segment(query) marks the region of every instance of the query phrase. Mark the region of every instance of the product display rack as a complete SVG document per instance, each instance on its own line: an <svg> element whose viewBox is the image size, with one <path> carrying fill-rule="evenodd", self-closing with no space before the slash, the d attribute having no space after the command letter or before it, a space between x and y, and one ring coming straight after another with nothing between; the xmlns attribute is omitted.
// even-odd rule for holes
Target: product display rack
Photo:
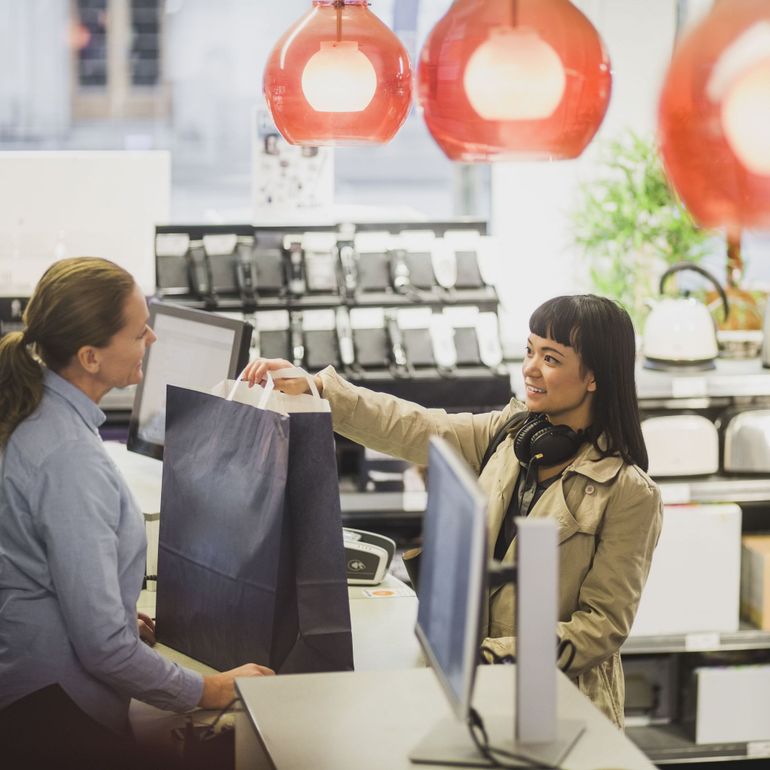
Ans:
<svg viewBox="0 0 770 770"><path fill-rule="evenodd" d="M637 390L641 415L684 412L695 413L716 419L727 411L770 407L770 370L763 368L759 358L738 360L717 359L715 369L706 372L670 371L652 371L639 366L637 370ZM743 623L738 631L638 637L632 637L623 645L622 652L630 669L632 657L650 656L660 665L671 665L678 688L685 687L685 677L678 674L693 656L715 654L722 665L741 664L749 655L755 663L770 659L770 631L762 631ZM683 690L676 688L672 695L676 717L667 723L628 726L627 735L659 766L667 765L748 760L770 757L770 741L734 742L695 744L690 728L681 722L684 712L680 699ZM743 507L743 530L770 529L770 474L730 474L721 472L709 476L657 479L665 504L707 503L737 503ZM759 515L748 518L747 507Z"/></svg>
<svg viewBox="0 0 770 770"><path fill-rule="evenodd" d="M480 241L486 234L486 223L474 219L442 222L396 222L319 226L173 225L156 227L156 275L159 299L199 309L240 314L254 325L259 353L271 357L283 357L312 370L331 362L351 382L430 406L456 410L498 406L507 402L511 396L510 379L501 359L491 365L480 360L449 367L432 360L427 328L417 341L424 358L415 363L406 342L400 361L397 347L403 344L392 337L402 313L420 308L434 318L456 308L471 308L480 314L496 314L500 304L495 289L482 278L478 255L456 250L454 259L472 260L477 277L475 281L451 285L441 282L429 239L436 243L460 234L475 234ZM382 344L389 347L379 364L361 365L353 315L367 312L381 315ZM326 336L330 354L327 360L309 360L303 336L313 333L307 323L310 314L337 313L336 332ZM285 346L277 353L274 342L267 353L260 347L262 320L275 315L274 311L287 313L284 324ZM385 244L377 254L359 254L355 247L360 238L380 236ZM381 285L365 284L363 256L380 261L376 266L382 274ZM339 329L340 312L349 327L348 346L357 352L344 361L342 335ZM398 242L420 234L428 236L428 245L413 251ZM216 255L207 253L207 239L228 244L229 253ZM260 265L270 266L273 282L267 289L260 282ZM418 260L423 284L410 276L409 259ZM220 281L228 284L225 290L216 288L215 261ZM312 285L313 274L323 280L322 291ZM253 274L253 280L243 278L244 269ZM265 332L275 338L275 328ZM425 284L425 270L431 275Z"/></svg>

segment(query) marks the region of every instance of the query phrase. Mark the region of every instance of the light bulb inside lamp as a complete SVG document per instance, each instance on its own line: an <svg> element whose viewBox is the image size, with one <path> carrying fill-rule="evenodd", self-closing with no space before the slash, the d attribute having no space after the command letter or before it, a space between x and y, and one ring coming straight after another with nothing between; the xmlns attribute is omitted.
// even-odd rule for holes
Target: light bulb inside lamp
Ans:
<svg viewBox="0 0 770 770"><path fill-rule="evenodd" d="M770 177L770 58L767 58L738 77L727 93L722 103L721 118L726 140L732 151L749 172L754 174Z"/></svg>
<svg viewBox="0 0 770 770"><path fill-rule="evenodd" d="M320 43L320 48L308 61L303 71L301 80L303 94L313 109L319 112L361 112L368 106L375 94L377 85L377 76L373 65L364 53L359 50L358 43L354 41L325 41Z"/></svg>
<svg viewBox="0 0 770 770"><path fill-rule="evenodd" d="M485 120L511 121L545 119L554 113L562 99L566 83L564 67L558 53L531 29L523 28L499 27L491 30L488 39L475 50L468 60L463 81L466 94L473 109Z"/></svg>

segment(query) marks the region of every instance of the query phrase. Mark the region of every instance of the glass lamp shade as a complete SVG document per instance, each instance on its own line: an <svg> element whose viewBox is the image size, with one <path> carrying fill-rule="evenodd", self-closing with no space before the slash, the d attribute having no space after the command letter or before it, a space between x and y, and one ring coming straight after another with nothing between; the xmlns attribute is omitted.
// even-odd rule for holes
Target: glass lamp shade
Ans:
<svg viewBox="0 0 770 770"><path fill-rule="evenodd" d="M265 97L277 129L290 143L300 145L332 145L384 143L392 139L407 117L411 101L412 80L407 52L394 33L371 12L364 0L347 0L337 5L331 0L314 0L312 8L279 39L268 58L263 81Z"/></svg>
<svg viewBox="0 0 770 770"><path fill-rule="evenodd" d="M659 107L659 126L661 150L666 171L674 187L693 216L703 227L725 227L734 233L744 228L770 228L770 4L765 0L733 0L717 3L711 13L684 38L676 50L664 83Z"/></svg>
<svg viewBox="0 0 770 770"><path fill-rule="evenodd" d="M423 45L418 68L418 93L426 124L432 136L450 159L467 162L522 159L565 159L578 157L595 135L607 110L611 89L610 61L599 35L587 18L567 0L455 0L447 14L438 22Z"/></svg>

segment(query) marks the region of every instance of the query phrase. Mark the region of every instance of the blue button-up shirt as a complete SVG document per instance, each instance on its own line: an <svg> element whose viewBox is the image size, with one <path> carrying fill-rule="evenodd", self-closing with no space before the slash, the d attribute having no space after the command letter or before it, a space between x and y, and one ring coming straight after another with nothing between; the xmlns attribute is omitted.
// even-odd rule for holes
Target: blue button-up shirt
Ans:
<svg viewBox="0 0 770 770"><path fill-rule="evenodd" d="M93 718L117 731L126 728L130 697L170 710L186 710L198 704L202 691L202 676L161 657L138 638L136 604L141 590L146 554L146 536L141 512L118 469L106 453L97 430L106 416L82 391L52 372L45 370L44 394L38 409L15 429L3 453L0 475L0 708L52 683L59 683L74 701Z"/></svg>

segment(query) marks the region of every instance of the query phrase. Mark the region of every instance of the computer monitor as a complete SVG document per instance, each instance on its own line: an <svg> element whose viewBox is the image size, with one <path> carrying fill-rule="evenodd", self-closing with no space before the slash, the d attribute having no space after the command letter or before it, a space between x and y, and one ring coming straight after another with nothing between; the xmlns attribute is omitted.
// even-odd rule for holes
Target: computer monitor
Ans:
<svg viewBox="0 0 770 770"><path fill-rule="evenodd" d="M418 639L449 701L457 720L464 724L468 717L481 639L481 616L487 568L487 500L479 486L475 476L465 462L444 439L435 437L430 440L429 451L427 505L423 521L423 549L420 565L419 604L416 629Z"/></svg>
<svg viewBox="0 0 770 770"><path fill-rule="evenodd" d="M482 634L480 625L487 577L487 501L469 467L442 438L432 438L429 448L428 499L423 524L423 550L420 563L417 637L451 705L453 719L440 719L410 754L410 760L418 763L489 767L489 762L472 742L467 726ZM535 764L558 765L584 729L581 723L557 719L556 700L557 551L557 525L551 518L517 518L517 647L516 708L502 708L503 713L483 716L491 744Z"/></svg>
<svg viewBox="0 0 770 770"><path fill-rule="evenodd" d="M166 385L176 385L206 392L220 381L237 377L247 363L253 327L241 320L161 302L152 301L149 308L150 314L149 324L159 339L146 351L143 366L144 376L137 389L129 425L127 449L158 459L163 459L165 428Z"/></svg>

